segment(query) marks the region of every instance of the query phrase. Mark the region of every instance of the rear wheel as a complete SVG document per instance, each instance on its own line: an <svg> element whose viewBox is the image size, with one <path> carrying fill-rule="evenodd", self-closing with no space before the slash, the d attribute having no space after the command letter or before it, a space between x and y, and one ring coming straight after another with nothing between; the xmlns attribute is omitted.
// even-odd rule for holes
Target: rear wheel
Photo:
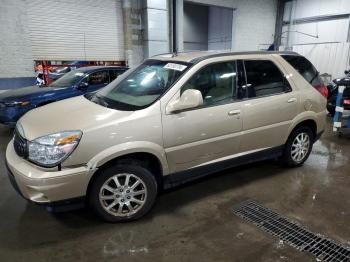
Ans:
<svg viewBox="0 0 350 262"><path fill-rule="evenodd" d="M314 139L312 130L308 126L303 126L294 130L289 137L285 146L282 158L284 164L291 167L303 165L302 164L306 161L310 154L312 149Z"/></svg>
<svg viewBox="0 0 350 262"><path fill-rule="evenodd" d="M140 166L123 165L125 164L104 169L94 181L88 197L89 203L90 206L99 217L108 222L124 222L138 219L145 215L152 207L155 201L157 193L157 184L155 178L151 172Z"/></svg>

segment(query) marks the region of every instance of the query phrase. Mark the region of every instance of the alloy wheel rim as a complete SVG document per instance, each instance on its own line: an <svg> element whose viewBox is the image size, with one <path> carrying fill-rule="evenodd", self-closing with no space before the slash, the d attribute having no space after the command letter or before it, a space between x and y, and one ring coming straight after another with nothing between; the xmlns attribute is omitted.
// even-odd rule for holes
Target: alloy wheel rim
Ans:
<svg viewBox="0 0 350 262"><path fill-rule="evenodd" d="M295 138L292 144L291 155L292 159L296 162L299 163L303 161L307 155L309 151L310 141L310 136L306 133L303 132L303 133L298 134Z"/></svg>
<svg viewBox="0 0 350 262"><path fill-rule="evenodd" d="M139 211L144 205L146 201L147 195L147 190L144 182L138 177L132 174L126 173L120 173L122 174L117 174L109 178L102 186L99 193L99 199L102 206L105 211L114 216L123 217L132 215Z"/></svg>

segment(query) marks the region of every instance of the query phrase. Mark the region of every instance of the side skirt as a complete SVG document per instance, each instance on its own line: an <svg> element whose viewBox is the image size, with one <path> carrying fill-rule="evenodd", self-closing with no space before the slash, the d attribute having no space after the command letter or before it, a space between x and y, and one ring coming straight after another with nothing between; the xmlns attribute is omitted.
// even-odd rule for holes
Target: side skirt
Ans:
<svg viewBox="0 0 350 262"><path fill-rule="evenodd" d="M196 179L198 179L211 174L230 168L259 161L276 158L282 155L284 147L284 145L276 147L267 149L241 156L207 165L197 167L174 173L168 175L163 177L164 185L164 189L166 189L180 185Z"/></svg>

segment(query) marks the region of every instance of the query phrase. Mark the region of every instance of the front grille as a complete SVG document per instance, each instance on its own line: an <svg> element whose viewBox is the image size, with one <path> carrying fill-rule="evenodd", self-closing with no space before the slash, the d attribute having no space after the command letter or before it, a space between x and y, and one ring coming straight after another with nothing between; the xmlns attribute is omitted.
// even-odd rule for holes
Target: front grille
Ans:
<svg viewBox="0 0 350 262"><path fill-rule="evenodd" d="M295 248L301 251L308 251L322 261L350 261L350 247L338 243L330 239L319 234L314 233L295 223L273 211L264 207L260 204L254 201L249 200L234 208L234 214L252 223L263 230L279 238L286 243Z"/></svg>
<svg viewBox="0 0 350 262"><path fill-rule="evenodd" d="M14 134L14 147L15 151L19 157L27 158L28 155L28 151L27 140L21 136L17 130L18 129L15 129Z"/></svg>

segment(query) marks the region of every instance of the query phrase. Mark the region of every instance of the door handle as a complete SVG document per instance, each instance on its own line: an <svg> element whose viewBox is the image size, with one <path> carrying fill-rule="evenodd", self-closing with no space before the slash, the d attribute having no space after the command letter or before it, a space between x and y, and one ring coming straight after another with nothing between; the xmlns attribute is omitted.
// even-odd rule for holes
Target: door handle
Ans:
<svg viewBox="0 0 350 262"><path fill-rule="evenodd" d="M287 102L290 103L296 102L298 100L295 98L290 98L290 100L289 98Z"/></svg>
<svg viewBox="0 0 350 262"><path fill-rule="evenodd" d="M229 116L240 115L241 111L239 110L231 110L233 111L229 111L228 114Z"/></svg>

